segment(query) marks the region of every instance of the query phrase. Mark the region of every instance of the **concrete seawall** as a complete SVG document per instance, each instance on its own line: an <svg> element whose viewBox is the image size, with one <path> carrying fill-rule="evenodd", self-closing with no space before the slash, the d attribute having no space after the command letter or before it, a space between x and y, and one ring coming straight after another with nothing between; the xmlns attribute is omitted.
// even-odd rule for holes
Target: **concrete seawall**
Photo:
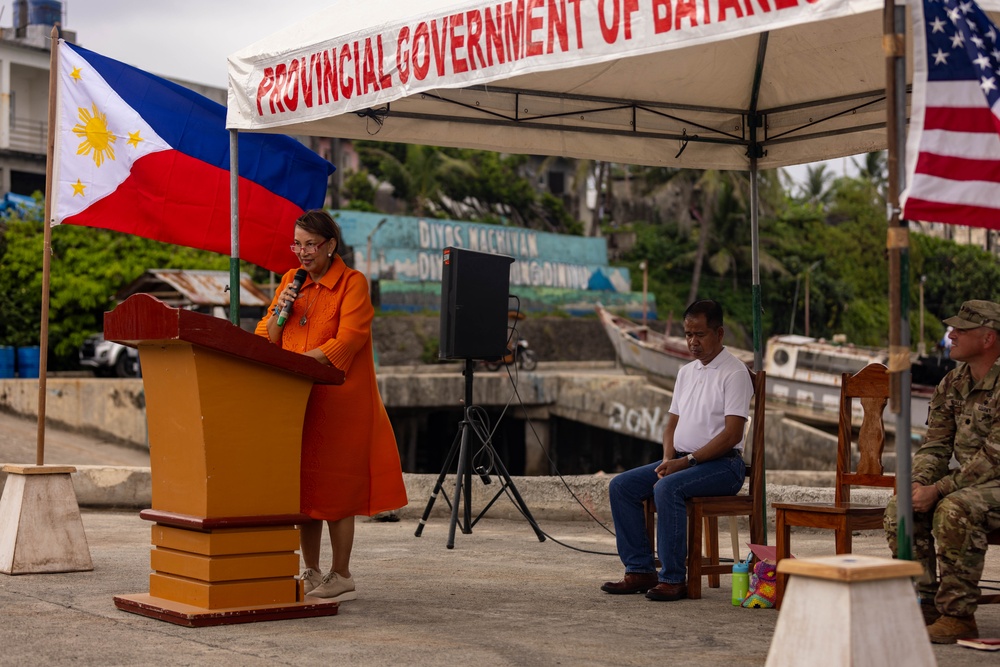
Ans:
<svg viewBox="0 0 1000 667"><path fill-rule="evenodd" d="M598 519L610 525L608 486L613 475L583 475L562 477L514 477L514 484L537 521L565 521ZM115 509L142 509L151 506L150 469L141 467L78 466L72 477L79 504L84 507ZM773 502L833 502L833 492L830 475L816 474L800 475L777 471L768 474L767 499L769 525L774 526L774 513L770 506ZM403 474L410 503L396 513L399 518L417 521L423 514L438 476L422 474ZM472 495L474 516L501 490L499 480L494 476L490 485L484 485L477 476L473 480ZM441 494L436 498L430 520L448 522L450 514L448 502L454 495L455 476L447 476ZM884 505L892 493L886 489L858 489L852 495L852 500L860 504ZM517 520L522 518L513 502L502 497L486 512L489 517Z"/></svg>
<svg viewBox="0 0 1000 667"><path fill-rule="evenodd" d="M531 419L542 426L527 425L533 437L550 437L544 423L553 417L575 421L590 427L656 443L660 443L671 394L639 377L624 375L610 364L601 362L565 364L540 364L538 373L521 372L518 378L518 398L531 412ZM142 380L51 377L46 382L46 424L146 450L149 446L145 414L145 397ZM380 391L391 417L399 410L453 408L465 390L459 364L382 368L378 377ZM781 412L768 410L766 420L767 463L768 470L834 470L836 458L836 437L787 417ZM38 381L27 379L0 380L0 410L37 419ZM479 406L504 406L511 401L511 385L506 373L477 373L474 399ZM528 474L548 472L543 462L525 470ZM532 460L538 456L538 448L532 445L525 452Z"/></svg>
<svg viewBox="0 0 1000 667"><path fill-rule="evenodd" d="M142 447L148 449L148 442L145 409L145 395L141 379L100 379L89 377L48 377L46 381L46 423L72 431ZM39 381L35 379L2 379L0 383L0 409L22 416L38 418Z"/></svg>
<svg viewBox="0 0 1000 667"><path fill-rule="evenodd" d="M671 394L636 377L618 373L609 365L600 363L569 368L554 364L545 372L521 374L518 392L522 400L539 412L657 442ZM46 422L51 428L116 442L141 451L149 451L142 380L52 377L47 380ZM832 472L835 468L836 437L769 411L766 418L768 502L832 500ZM515 484L538 521L589 519L588 511L609 523L607 488L611 475L596 474L561 477L540 475L515 477ZM150 471L147 467L79 465L73 479L79 502L84 507L143 509L152 505ZM386 368L378 377L387 408L436 406L460 396L463 378L455 365ZM38 380L0 380L0 410L24 417L37 418ZM438 475L434 474L405 474L410 504L397 513L402 518L420 519ZM476 403L501 405L509 400L510 386L506 374L484 373L477 375ZM449 513L447 499L454 495L454 477L448 477L435 503L433 518L447 520ZM474 477L473 506L484 507L500 489L496 478L486 487ZM501 497L487 514L508 519L520 518L513 503ZM882 491L859 492L856 501L883 505L888 496Z"/></svg>

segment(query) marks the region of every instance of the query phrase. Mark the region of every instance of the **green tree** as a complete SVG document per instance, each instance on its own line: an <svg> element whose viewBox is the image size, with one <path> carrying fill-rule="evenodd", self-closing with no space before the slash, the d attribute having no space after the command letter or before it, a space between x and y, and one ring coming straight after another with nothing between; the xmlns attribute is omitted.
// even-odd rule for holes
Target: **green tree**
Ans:
<svg viewBox="0 0 1000 667"><path fill-rule="evenodd" d="M162 243L122 233L79 226L62 225L52 229L52 250L49 293L48 344L50 354L49 369L62 370L76 367L77 351L87 335L103 330L103 313L116 305L115 294L150 268L162 268L228 270L229 259L222 255ZM20 346L36 345L40 342L43 260L43 227L39 211L22 217L9 217L0 247L0 344ZM244 270L253 273L255 267L247 264Z"/></svg>
<svg viewBox="0 0 1000 667"><path fill-rule="evenodd" d="M538 193L532 183L537 177L528 167L528 157L521 155L505 155L494 152L425 146L388 144L380 142L358 142L356 146L363 165L379 180L391 184L396 198L405 202L408 212L415 215L442 216L471 221L507 224L562 233L580 233L581 223L568 212L563 202L557 198Z"/></svg>
<svg viewBox="0 0 1000 667"><path fill-rule="evenodd" d="M806 180L799 188L799 197L801 201L822 205L829 202L833 193L831 185L836 176L828 170L826 164L821 163L814 166L807 167Z"/></svg>
<svg viewBox="0 0 1000 667"><path fill-rule="evenodd" d="M387 150L382 144L363 144L358 149L370 171L379 178L388 182L393 186L396 197L405 201L410 213L417 215L434 215L448 208L441 183L444 178L473 178L475 174L471 166L435 147L407 144L401 160L398 151Z"/></svg>
<svg viewBox="0 0 1000 667"><path fill-rule="evenodd" d="M887 151L868 152L860 159L851 159L858 172L857 179L870 186L869 192L873 200L883 206L887 192L888 156Z"/></svg>
<svg viewBox="0 0 1000 667"><path fill-rule="evenodd" d="M356 171L349 171L343 181L342 193L348 201L346 208L354 210L375 211L375 201L376 189L371 181L368 170L363 168Z"/></svg>
<svg viewBox="0 0 1000 667"><path fill-rule="evenodd" d="M960 307L963 302L970 299L1000 300L1000 264L994 255L977 247L958 244L952 241L921 234L912 234L911 239L911 265L913 269L910 282L912 290L911 302L915 308L918 303L919 279L921 275L927 276L924 292L925 307L930 319L938 323L933 326L936 334L940 319L952 316Z"/></svg>

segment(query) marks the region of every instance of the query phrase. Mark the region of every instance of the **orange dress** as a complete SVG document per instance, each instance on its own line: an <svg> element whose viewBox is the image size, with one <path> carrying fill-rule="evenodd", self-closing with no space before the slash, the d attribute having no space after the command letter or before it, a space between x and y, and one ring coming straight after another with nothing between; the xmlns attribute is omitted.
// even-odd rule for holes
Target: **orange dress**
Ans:
<svg viewBox="0 0 1000 667"><path fill-rule="evenodd" d="M395 437L377 386L374 364L371 329L374 310L369 297L367 280L361 272L348 268L341 258L335 255L331 267L317 284L307 278L283 328L280 345L285 349L301 353L319 347L335 367L345 371L345 382L341 385L314 385L310 396L304 421L301 460L301 511L314 519L336 520L350 516L373 514L405 507L407 499ZM266 322L277 300L277 296L294 277L295 270L290 270L283 277L268 312L256 327L256 334L268 338Z"/></svg>

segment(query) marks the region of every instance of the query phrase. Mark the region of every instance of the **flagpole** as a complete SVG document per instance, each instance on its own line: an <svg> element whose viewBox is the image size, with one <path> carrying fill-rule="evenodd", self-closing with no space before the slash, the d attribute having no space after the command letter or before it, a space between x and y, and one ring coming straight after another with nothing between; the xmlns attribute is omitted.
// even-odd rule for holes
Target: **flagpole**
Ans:
<svg viewBox="0 0 1000 667"><path fill-rule="evenodd" d="M230 289L230 320L235 326L240 326L240 296L241 288L239 259L240 255L239 242L239 166L238 143L238 130L230 129L230 201L231 225Z"/></svg>
<svg viewBox="0 0 1000 667"><path fill-rule="evenodd" d="M43 254L42 291L39 351L39 376L38 417L36 455L36 465L40 466L44 465L47 358L48 351L49 299L51 264L52 213L54 148L57 126L58 56L59 23L53 25L50 34L50 61L47 151L43 231Z"/></svg>
<svg viewBox="0 0 1000 667"><path fill-rule="evenodd" d="M887 151L887 208L889 215L887 234L887 245L889 256L889 335L890 411L896 415L895 448L896 452L897 552L899 558L912 561L912 526L911 401L909 302L909 238L907 221L901 217L899 197L905 185L904 157L906 120L905 42L906 24L905 4L897 6L894 0L885 0L883 46L886 57Z"/></svg>

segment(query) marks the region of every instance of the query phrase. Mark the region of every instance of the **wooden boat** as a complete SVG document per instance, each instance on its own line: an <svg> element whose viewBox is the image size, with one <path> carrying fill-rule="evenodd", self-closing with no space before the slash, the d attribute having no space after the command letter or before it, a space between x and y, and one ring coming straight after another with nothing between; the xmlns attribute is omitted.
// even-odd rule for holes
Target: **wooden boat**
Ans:
<svg viewBox="0 0 1000 667"><path fill-rule="evenodd" d="M767 373L767 396L769 408L780 410L801 421L829 424L838 421L840 384L842 372L854 373L870 363L887 363L886 350L830 343L803 336L774 336L768 340L764 356L764 369ZM596 311L625 372L644 374L651 382L672 390L678 369L693 359L683 338L664 334L609 311L597 303ZM914 384L911 393L911 428L914 433L924 433L932 386ZM753 352L727 346L729 350L749 366L753 366ZM894 430L893 416L886 412L886 429Z"/></svg>
<svg viewBox="0 0 1000 667"><path fill-rule="evenodd" d="M871 363L887 364L888 352L883 349L832 343L800 335L773 336L768 340L764 355L764 369L767 374L767 393L769 405L777 407L800 419L824 422L837 421L839 408L839 396L842 372L855 373ZM933 386L913 384L911 388L911 433L922 433L926 431L926 422ZM894 429L893 416L886 411L887 428ZM860 420L861 407L857 404L855 410Z"/></svg>
<svg viewBox="0 0 1000 667"><path fill-rule="evenodd" d="M685 339L660 333L645 325L638 324L626 318L613 314L598 303L595 308L604 329L610 340L620 364L626 373L636 373L645 375L651 382L672 390L679 368L694 359L688 349Z"/></svg>

